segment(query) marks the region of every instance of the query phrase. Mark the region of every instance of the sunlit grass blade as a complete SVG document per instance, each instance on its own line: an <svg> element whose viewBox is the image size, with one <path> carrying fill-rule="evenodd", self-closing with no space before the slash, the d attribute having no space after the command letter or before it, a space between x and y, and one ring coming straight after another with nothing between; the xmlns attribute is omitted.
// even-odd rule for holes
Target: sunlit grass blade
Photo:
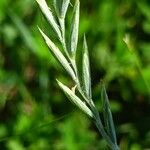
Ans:
<svg viewBox="0 0 150 150"><path fill-rule="evenodd" d="M60 18L64 19L66 15L67 10L70 2L70 0L53 0L56 13L57 13L58 18Z"/></svg>
<svg viewBox="0 0 150 150"><path fill-rule="evenodd" d="M61 17L64 18L65 18L66 14L70 1L71 0L63 0L61 10Z"/></svg>
<svg viewBox="0 0 150 150"><path fill-rule="evenodd" d="M91 83L90 68L89 59L88 48L86 40L86 38L84 35L83 48L83 57L82 62L83 60L82 65L82 76L83 80L82 78L83 82L83 88L85 92L86 95L90 98L91 98Z"/></svg>
<svg viewBox="0 0 150 150"><path fill-rule="evenodd" d="M101 97L103 105L103 113L105 125L107 133L113 142L114 143L117 145L116 135L115 130L114 124L111 111L109 102L105 87L104 83L102 82L100 83L102 84L101 87L102 85L101 92Z"/></svg>
<svg viewBox="0 0 150 150"><path fill-rule="evenodd" d="M50 9L47 5L46 1L44 0L36 0L39 5L40 8L42 12L52 27L56 33L60 41L62 40L62 37L61 32L59 28L59 26L56 21Z"/></svg>
<svg viewBox="0 0 150 150"><path fill-rule="evenodd" d="M67 60L56 45L46 36L40 28L39 29L39 30L41 34L45 40L46 43L50 49L52 53L57 59L60 63L66 70L70 75L75 82L76 78L73 70L69 64L69 62Z"/></svg>
<svg viewBox="0 0 150 150"><path fill-rule="evenodd" d="M73 17L71 23L71 28L70 43L70 49L72 55L73 53L73 56L76 52L78 40L78 36L79 24L79 7L80 5L79 0L76 0L73 13Z"/></svg>
<svg viewBox="0 0 150 150"><path fill-rule="evenodd" d="M60 13L62 2L62 0L53 0L53 4L55 9L55 11L57 15L57 17L60 17L61 15L61 11Z"/></svg>
<svg viewBox="0 0 150 150"><path fill-rule="evenodd" d="M72 102L84 112L89 116L93 118L93 114L91 110L87 107L85 103L80 100L75 94L75 93L66 86L59 81L57 79L58 84L63 91L64 92L71 102Z"/></svg>

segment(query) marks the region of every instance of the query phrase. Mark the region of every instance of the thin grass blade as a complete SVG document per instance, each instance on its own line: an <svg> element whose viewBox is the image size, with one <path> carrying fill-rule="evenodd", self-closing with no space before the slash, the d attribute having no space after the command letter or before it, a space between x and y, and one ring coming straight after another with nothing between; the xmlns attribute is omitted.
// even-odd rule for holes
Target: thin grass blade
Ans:
<svg viewBox="0 0 150 150"><path fill-rule="evenodd" d="M79 0L76 0L73 13L73 17L71 23L72 21L71 27L70 42L70 50L72 55L74 56L76 52L78 40L78 36L79 24L79 9L80 5Z"/></svg>
<svg viewBox="0 0 150 150"><path fill-rule="evenodd" d="M62 0L53 0L53 5L55 9L57 16L58 17L62 16L61 15L60 10L61 12Z"/></svg>
<svg viewBox="0 0 150 150"><path fill-rule="evenodd" d="M103 113L105 125L107 133L111 139L113 143L115 143L117 146L117 143L115 130L112 114L110 108L110 106L108 98L105 87L104 83L102 83L101 96L102 101L103 105Z"/></svg>
<svg viewBox="0 0 150 150"><path fill-rule="evenodd" d="M36 0L39 5L40 8L42 12L52 27L57 35L60 41L62 40L62 37L61 32L59 28L59 26L56 21L52 13L47 4L45 0Z"/></svg>
<svg viewBox="0 0 150 150"><path fill-rule="evenodd" d="M64 18L65 18L66 14L70 1L71 0L63 0L61 10L61 17Z"/></svg>
<svg viewBox="0 0 150 150"><path fill-rule="evenodd" d="M53 0L54 5L56 13L57 13L58 18L64 19L66 15L67 10L70 2L70 0Z"/></svg>
<svg viewBox="0 0 150 150"><path fill-rule="evenodd" d="M70 75L75 82L76 78L73 70L69 64L69 62L67 60L56 45L45 35L43 31L39 28L39 30L41 34L45 40L46 43L50 49L52 53L57 59L60 63Z"/></svg>
<svg viewBox="0 0 150 150"><path fill-rule="evenodd" d="M84 35L83 47L83 51L82 66L82 76L83 80L82 78L83 82L83 88L86 95L87 96L89 97L87 98L91 98L91 81L90 68L89 59L88 48L86 40L86 38Z"/></svg>
<svg viewBox="0 0 150 150"><path fill-rule="evenodd" d="M58 84L63 91L72 103L73 103L78 107L89 116L93 118L93 114L91 110L87 107L85 103L80 100L75 94L75 93L62 83L61 82L57 80Z"/></svg>

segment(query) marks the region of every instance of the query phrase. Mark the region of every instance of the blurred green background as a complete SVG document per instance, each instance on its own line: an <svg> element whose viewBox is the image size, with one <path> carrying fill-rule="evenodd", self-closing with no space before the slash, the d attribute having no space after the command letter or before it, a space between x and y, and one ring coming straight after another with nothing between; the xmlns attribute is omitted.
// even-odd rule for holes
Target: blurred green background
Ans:
<svg viewBox="0 0 150 150"><path fill-rule="evenodd" d="M0 150L106 150L108 149L91 120L73 105L68 100L56 84L56 78L71 86L72 82L67 74L54 59L50 53L37 29L37 24L55 41L55 36L34 0L0 0ZM82 46L83 34L86 33L89 49L91 65L92 79L93 98L101 113L100 87L99 83L100 79L104 79L107 84L107 90L109 97L114 118L118 140L121 150L150 150L150 0L87 0L81 2L79 46L79 50ZM68 21L66 25L68 27L70 23L72 7L70 5L67 17ZM49 4L53 0L48 0ZM128 45L122 40L124 39Z"/></svg>

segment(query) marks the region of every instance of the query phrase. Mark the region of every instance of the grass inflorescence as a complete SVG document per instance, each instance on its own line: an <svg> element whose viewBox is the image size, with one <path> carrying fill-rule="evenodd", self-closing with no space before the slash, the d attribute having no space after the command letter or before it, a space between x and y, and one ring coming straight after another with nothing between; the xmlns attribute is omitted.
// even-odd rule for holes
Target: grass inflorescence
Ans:
<svg viewBox="0 0 150 150"><path fill-rule="evenodd" d="M71 0L53 0L54 7L56 16L54 16L51 10L48 6L45 0L36 0L43 14L54 31L57 38L60 42L63 50L59 50L61 49L38 27L40 32L51 52L57 60L64 68L68 73L72 79L74 83L73 89L71 89L60 81L56 80L59 86L66 95L70 101L76 105L79 108L93 120L102 136L106 141L109 146L112 150L119 150L117 143L116 135L112 115L110 108L108 97L106 92L104 83L101 81L101 98L103 105L103 114L104 122L103 124L99 113L92 99L91 81L90 68L89 56L88 52L88 48L85 35L83 39L82 62L82 81L79 77L79 69L77 66L77 61L76 56L77 52L78 40L79 28L80 4L79 0L75 0L72 16L71 25L69 33L69 41L66 40L66 29L65 24L67 11ZM78 94L75 93L78 91Z"/></svg>

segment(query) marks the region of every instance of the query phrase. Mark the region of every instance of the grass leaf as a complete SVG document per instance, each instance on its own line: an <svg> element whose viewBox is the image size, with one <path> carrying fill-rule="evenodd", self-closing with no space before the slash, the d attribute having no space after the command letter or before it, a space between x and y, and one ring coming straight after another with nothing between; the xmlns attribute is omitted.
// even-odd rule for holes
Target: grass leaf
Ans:
<svg viewBox="0 0 150 150"><path fill-rule="evenodd" d="M105 125L107 133L110 137L114 144L115 143L117 146L115 129L114 124L111 111L109 102L108 98L104 84L105 83L102 83L101 96L102 101L103 105L103 113Z"/></svg>
<svg viewBox="0 0 150 150"><path fill-rule="evenodd" d="M53 0L56 13L57 13L58 18L64 19L66 15L67 10L70 2L70 0Z"/></svg>
<svg viewBox="0 0 150 150"><path fill-rule="evenodd" d="M60 41L62 40L62 37L61 32L59 28L59 26L56 21L51 11L47 5L46 1L44 0L36 0L39 5L40 8L42 12L52 27L57 35Z"/></svg>
<svg viewBox="0 0 150 150"><path fill-rule="evenodd" d="M80 100L81 99L77 97L73 91L69 89L69 88L59 81L57 79L58 84L63 91L70 100L72 102L84 112L89 116L93 118L93 114L91 110L87 107L85 103Z"/></svg>
<svg viewBox="0 0 150 150"><path fill-rule="evenodd" d="M75 7L74 5L73 17L71 22L72 24L71 23L71 28L70 43L70 49L72 55L73 53L73 56L76 52L78 40L78 36L79 24L79 7L80 5L79 0L76 0Z"/></svg>
<svg viewBox="0 0 150 150"><path fill-rule="evenodd" d="M87 98L91 98L91 81L90 70L89 57L87 44L85 35L84 37L83 46L83 57L82 62L83 60L82 65L82 73L83 83L83 87L85 94L89 97Z"/></svg>
<svg viewBox="0 0 150 150"><path fill-rule="evenodd" d="M46 43L50 49L52 53L57 59L60 63L66 70L71 76L74 81L76 80L76 78L73 70L69 64L69 62L67 60L56 45L46 36L40 28L39 29L39 30L41 34L45 40Z"/></svg>
<svg viewBox="0 0 150 150"><path fill-rule="evenodd" d="M61 11L62 0L53 0L54 7L57 15L59 18L61 16L60 9Z"/></svg>
<svg viewBox="0 0 150 150"><path fill-rule="evenodd" d="M63 0L61 10L61 17L64 18L65 18L66 14L70 1L71 0Z"/></svg>

